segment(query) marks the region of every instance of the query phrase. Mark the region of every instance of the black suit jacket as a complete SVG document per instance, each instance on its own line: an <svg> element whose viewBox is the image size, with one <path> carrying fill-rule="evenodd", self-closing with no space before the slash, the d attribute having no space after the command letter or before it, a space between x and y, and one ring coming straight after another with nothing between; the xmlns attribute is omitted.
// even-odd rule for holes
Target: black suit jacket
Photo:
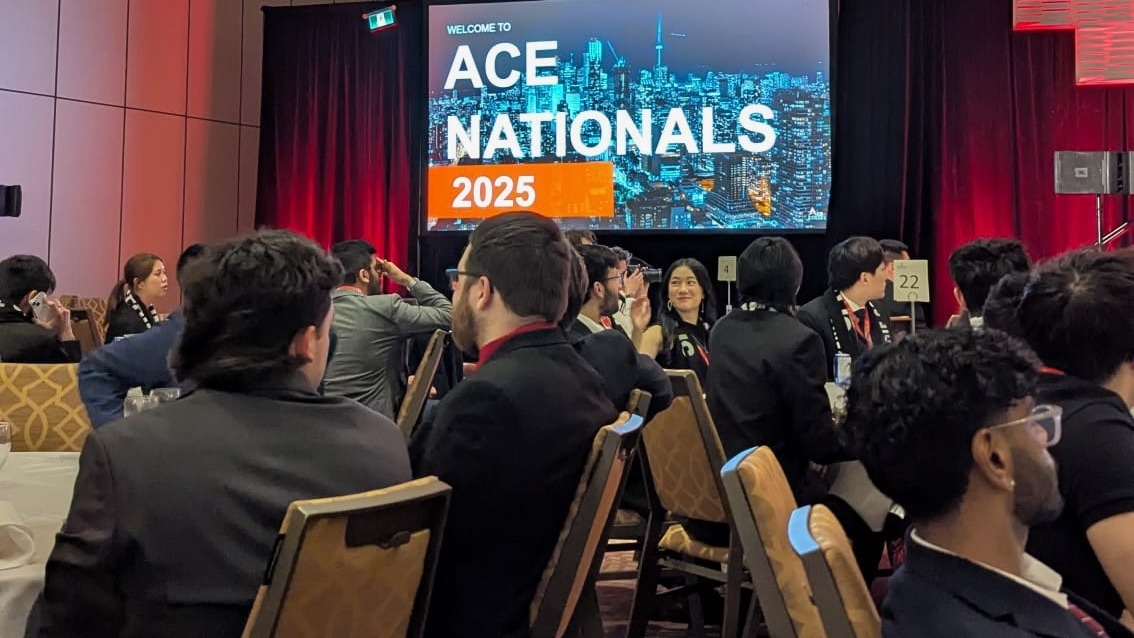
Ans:
<svg viewBox="0 0 1134 638"><path fill-rule="evenodd" d="M293 500L349 494L396 485L412 478L403 436L390 421L349 399L323 397L295 389L296 384L276 384L246 395L200 389L177 401L100 428L89 435L83 449L71 508L47 565L44 593L28 622L28 637L145 638L236 638L240 636L266 568L286 509Z"/></svg>
<svg viewBox="0 0 1134 638"><path fill-rule="evenodd" d="M1068 611L1038 593L972 562L927 548L907 537L905 562L890 580L886 599L882 607L883 633L886 638L1020 638L1038 636L1054 638L1095 638L1094 634ZM1103 626L1111 638L1129 638L1134 635L1111 617L1073 594L1069 594L1070 601L1084 610Z"/></svg>
<svg viewBox="0 0 1134 638"><path fill-rule="evenodd" d="M828 464L851 459L842 432L834 426L825 388L825 356L822 341L816 333L789 315L769 310L734 310L715 325L710 337L710 351L714 353L706 390L709 407L726 454L730 457L754 446L770 446L781 464L798 502L804 504L815 503L826 491L819 477L809 470L810 462Z"/></svg>
<svg viewBox="0 0 1134 638"><path fill-rule="evenodd" d="M637 388L648 392L652 395L645 421L658 412L669 407L673 399L672 385L663 368L653 359L637 352L630 340L622 333L611 329L579 336L575 332L568 335L569 340L582 357L602 377L606 395L619 410L625 409L632 391Z"/></svg>
<svg viewBox="0 0 1134 638"><path fill-rule="evenodd" d="M108 317L108 328L106 334L105 343L112 343L116 338L140 334L159 323L149 307L139 306L149 322L149 327L138 312L127 300L118 304Z"/></svg>
<svg viewBox="0 0 1134 638"><path fill-rule="evenodd" d="M81 358L81 348L78 341L60 342L56 334L36 324L16 308L6 305L0 305L0 362L9 363L50 364L79 362Z"/></svg>
<svg viewBox="0 0 1134 638"><path fill-rule="evenodd" d="M846 324L846 320L842 315L843 305L837 298L838 292L828 289L825 293L809 302L799 309L796 316L805 325L810 328L822 338L824 347L827 379L832 379L834 375L834 360L836 354L844 353L856 358L866 350L866 345ZM865 305L871 321L871 337L875 346L890 342L890 329L886 319L871 301Z"/></svg>
<svg viewBox="0 0 1134 638"><path fill-rule="evenodd" d="M547 328L510 337L438 405L432 416L415 430L411 451L417 476L436 475L454 487L426 632L432 638L510 638L528 636L529 607L563 525L597 429L614 421L618 412L605 395L601 377L574 351L559 328Z"/></svg>

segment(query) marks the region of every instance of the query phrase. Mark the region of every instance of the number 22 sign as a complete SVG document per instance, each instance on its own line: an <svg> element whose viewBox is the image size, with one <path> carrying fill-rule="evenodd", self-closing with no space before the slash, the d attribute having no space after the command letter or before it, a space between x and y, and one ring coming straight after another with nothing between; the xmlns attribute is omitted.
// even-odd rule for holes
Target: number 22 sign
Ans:
<svg viewBox="0 0 1134 638"><path fill-rule="evenodd" d="M895 260L894 265L894 300L898 302L930 302L929 269L929 262L925 260Z"/></svg>

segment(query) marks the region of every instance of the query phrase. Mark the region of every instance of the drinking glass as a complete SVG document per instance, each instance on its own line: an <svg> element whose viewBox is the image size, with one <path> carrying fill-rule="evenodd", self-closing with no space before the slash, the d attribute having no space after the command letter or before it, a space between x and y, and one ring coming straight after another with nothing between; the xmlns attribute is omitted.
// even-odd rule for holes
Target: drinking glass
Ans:
<svg viewBox="0 0 1134 638"><path fill-rule="evenodd" d="M0 421L0 469L5 464L11 449L11 437L12 429L9 423Z"/></svg>
<svg viewBox="0 0 1134 638"><path fill-rule="evenodd" d="M159 400L157 396L129 396L125 399L123 407L123 417L129 417L144 411L155 408L159 405Z"/></svg>
<svg viewBox="0 0 1134 638"><path fill-rule="evenodd" d="M165 388L156 388L150 391L150 395L157 397L159 403L167 403L177 400L181 395L181 389L177 387L167 387Z"/></svg>

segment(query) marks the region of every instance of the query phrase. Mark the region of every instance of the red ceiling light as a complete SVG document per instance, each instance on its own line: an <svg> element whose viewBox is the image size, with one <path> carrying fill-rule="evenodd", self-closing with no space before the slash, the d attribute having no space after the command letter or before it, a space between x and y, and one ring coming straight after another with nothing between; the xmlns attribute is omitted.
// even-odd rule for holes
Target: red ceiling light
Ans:
<svg viewBox="0 0 1134 638"><path fill-rule="evenodd" d="M1080 85L1134 84L1134 0L1014 0L1014 29L1020 31L1051 30L1074 30L1076 51L1076 82Z"/></svg>

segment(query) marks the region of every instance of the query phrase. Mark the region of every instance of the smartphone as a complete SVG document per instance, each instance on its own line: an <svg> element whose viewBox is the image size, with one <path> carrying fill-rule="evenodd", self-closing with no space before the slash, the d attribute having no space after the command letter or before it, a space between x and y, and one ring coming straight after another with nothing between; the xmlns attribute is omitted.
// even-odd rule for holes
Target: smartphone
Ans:
<svg viewBox="0 0 1134 638"><path fill-rule="evenodd" d="M47 302L47 297L45 293L41 291L34 296L30 301L31 308L35 318L41 321L49 321L51 314L51 310Z"/></svg>

